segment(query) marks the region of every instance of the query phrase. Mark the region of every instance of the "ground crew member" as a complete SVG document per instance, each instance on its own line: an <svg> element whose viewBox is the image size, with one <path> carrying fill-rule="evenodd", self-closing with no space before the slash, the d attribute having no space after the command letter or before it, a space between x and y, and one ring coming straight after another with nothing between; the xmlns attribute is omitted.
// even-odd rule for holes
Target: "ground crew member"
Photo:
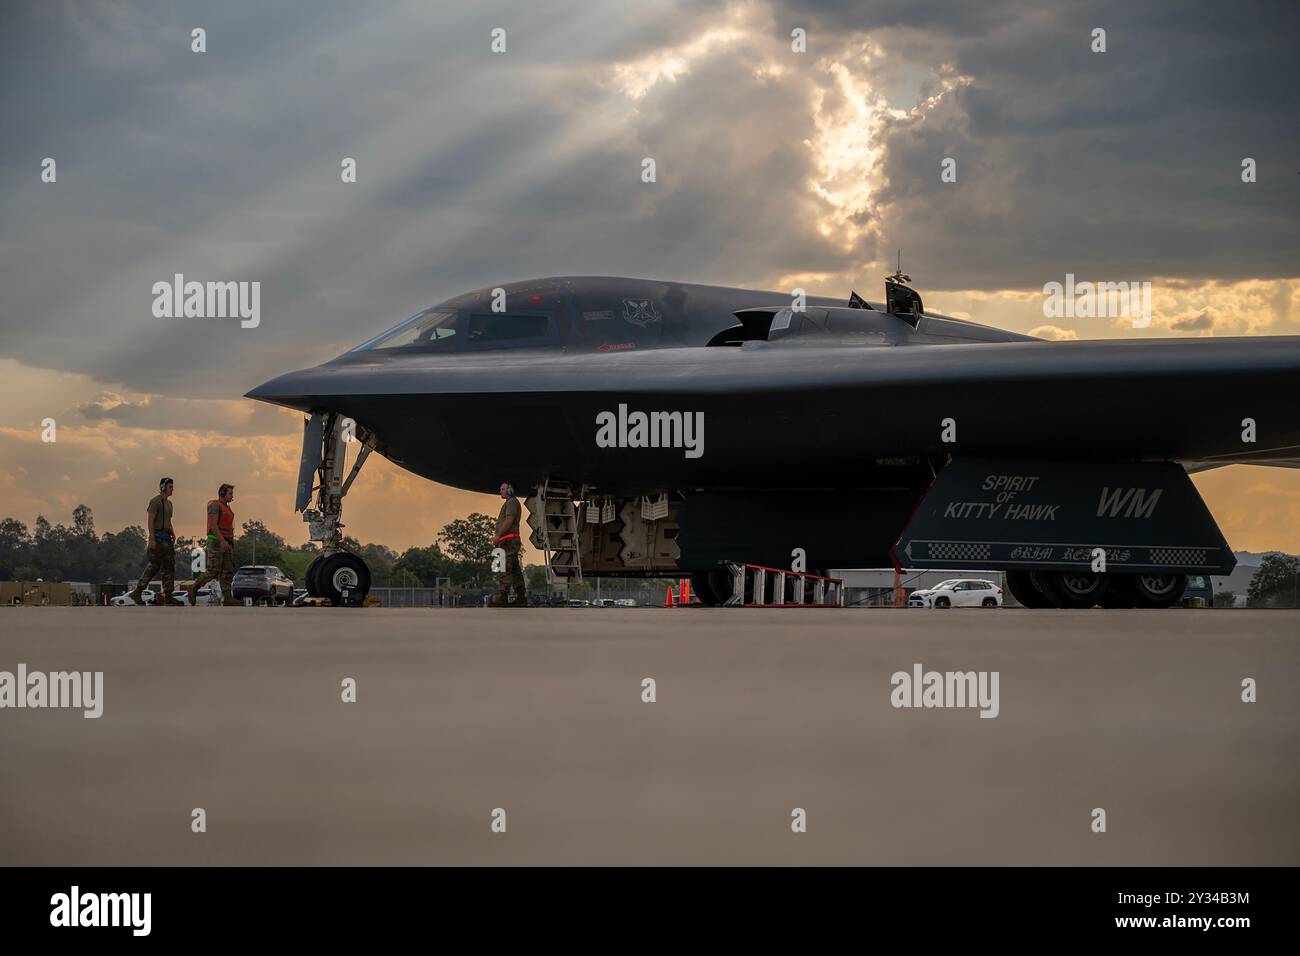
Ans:
<svg viewBox="0 0 1300 956"><path fill-rule="evenodd" d="M496 604L501 607L527 607L527 601L524 578L520 560L521 545L520 532L521 506L510 483L501 483L499 496L504 500L497 519L494 546L505 551L505 568L499 575L500 592ZM509 602L512 589L515 593L514 605Z"/></svg>
<svg viewBox="0 0 1300 956"><path fill-rule="evenodd" d="M232 589L232 580L235 569L234 556L234 515L229 503L233 500L234 486L224 482L219 487L217 498L209 501L207 509L207 538L205 552L206 570L188 586L191 605L195 603L198 589L215 578L219 578L223 606L238 606L240 602L235 599Z"/></svg>
<svg viewBox="0 0 1300 956"><path fill-rule="evenodd" d="M173 478L165 477L159 481L159 494L151 499L147 507L147 522L146 526L148 566L130 596L135 604L140 605L144 603L142 592L149 584L155 573L161 574L162 594L157 597L156 603L160 605L183 606L173 595L175 562L174 546L175 538L172 523L173 504L170 500L174 487Z"/></svg>

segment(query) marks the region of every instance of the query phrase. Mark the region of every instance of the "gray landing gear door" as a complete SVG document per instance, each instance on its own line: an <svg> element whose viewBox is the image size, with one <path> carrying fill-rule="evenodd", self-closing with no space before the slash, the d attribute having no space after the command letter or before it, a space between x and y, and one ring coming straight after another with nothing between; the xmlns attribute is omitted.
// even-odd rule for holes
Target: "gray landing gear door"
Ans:
<svg viewBox="0 0 1300 956"><path fill-rule="evenodd" d="M895 561L899 567L988 570L1103 570L1108 573L1189 573L1227 575L1237 561L1182 465L1171 462L1098 463L967 459L953 461L942 470L921 501L895 547ZM1099 552L1105 567L1095 567Z"/></svg>
<svg viewBox="0 0 1300 956"><path fill-rule="evenodd" d="M295 512L301 512L310 504L316 477L322 458L322 447L325 413L316 411L304 422L304 438L296 493Z"/></svg>

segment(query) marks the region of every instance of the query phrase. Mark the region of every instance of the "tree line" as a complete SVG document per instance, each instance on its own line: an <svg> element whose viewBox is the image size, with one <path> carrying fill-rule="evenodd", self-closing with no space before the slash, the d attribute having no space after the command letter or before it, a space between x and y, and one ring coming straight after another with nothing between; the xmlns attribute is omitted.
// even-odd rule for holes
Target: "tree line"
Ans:
<svg viewBox="0 0 1300 956"><path fill-rule="evenodd" d="M31 528L12 516L0 520L0 580L80 581L93 583L132 583L146 567L146 537L144 527L132 524L117 532L96 533L92 510L82 503L73 510L71 525L53 524L42 514ZM448 579L454 588L483 588L495 582L490 566L496 520L486 514L474 513L445 524L429 547L412 547L401 553L382 545L344 537L344 547L364 559L371 571L373 587L435 587L440 579ZM298 582L320 550L312 543L293 547L259 520L246 520L235 538L236 565L273 565ZM193 578L191 548L202 547L204 540L177 536L175 573L178 581Z"/></svg>

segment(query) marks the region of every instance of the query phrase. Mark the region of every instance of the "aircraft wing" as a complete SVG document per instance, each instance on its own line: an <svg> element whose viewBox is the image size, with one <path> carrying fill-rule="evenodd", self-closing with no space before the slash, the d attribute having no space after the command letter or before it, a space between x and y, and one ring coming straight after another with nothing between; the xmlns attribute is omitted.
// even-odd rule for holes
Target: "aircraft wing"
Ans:
<svg viewBox="0 0 1300 956"><path fill-rule="evenodd" d="M420 399L423 412L436 415L439 408L463 408L472 399L564 408L578 421L619 401L639 403L636 407L708 411L712 431L753 444L776 427L809 428L823 441L882 448L882 454L933 454L1089 459L1159 459L1216 464L1251 462L1289 466L1300 458L1300 336L1002 343L899 347L812 346L759 342L737 347L663 349L617 353L512 351L375 357L374 353L283 376L250 392L248 396L299 408L371 405L384 396ZM956 442L940 441L941 422L955 422Z"/></svg>

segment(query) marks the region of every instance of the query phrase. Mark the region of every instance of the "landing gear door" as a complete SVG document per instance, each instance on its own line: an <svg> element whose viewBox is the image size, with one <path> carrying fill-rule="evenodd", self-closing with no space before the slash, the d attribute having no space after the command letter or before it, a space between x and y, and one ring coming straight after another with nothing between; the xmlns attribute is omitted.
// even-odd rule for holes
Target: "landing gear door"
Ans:
<svg viewBox="0 0 1300 956"><path fill-rule="evenodd" d="M297 488L295 507L295 512L301 512L310 504L316 475L322 460L322 443L325 414L321 412L313 412L310 418L305 421L303 445Z"/></svg>
<svg viewBox="0 0 1300 956"><path fill-rule="evenodd" d="M921 501L894 549L895 563L903 568L1006 570L1030 569L1116 573L1190 573L1227 575L1237 561L1183 467L1173 462L1098 463L967 459L953 461L942 470Z"/></svg>

